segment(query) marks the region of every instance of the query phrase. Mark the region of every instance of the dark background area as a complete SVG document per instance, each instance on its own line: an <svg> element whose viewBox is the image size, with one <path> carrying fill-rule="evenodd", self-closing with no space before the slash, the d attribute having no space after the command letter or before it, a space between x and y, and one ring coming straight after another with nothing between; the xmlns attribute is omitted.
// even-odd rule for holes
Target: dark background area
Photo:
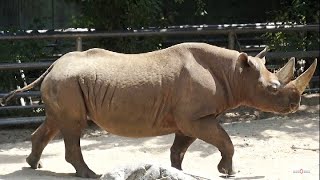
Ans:
<svg viewBox="0 0 320 180"><path fill-rule="evenodd" d="M115 1L107 0L103 1L77 0L5 0L0 2L0 30L13 29L33 29L37 28L48 29L56 29L74 27L76 21L82 18L83 22L85 17L102 15L100 18L106 21L118 21L115 18L121 19L124 14L130 14L134 6L139 6L135 9L151 12L144 12L150 14L156 13L154 16L144 17L135 16L133 21L140 22L140 28L146 24L153 26L178 25L191 24L224 24L235 23L239 24L246 23L273 22L278 19L279 11L285 11L290 14L290 9L294 9L299 15L292 15L287 20L296 20L295 16L305 16L306 23L319 23L319 3L315 0L304 1L300 0L270 0L266 1L246 0L226 0L222 1L202 0L119 0ZM142 23L141 19L146 19ZM118 31L122 27L117 27ZM127 23L128 27L131 24Z"/></svg>
<svg viewBox="0 0 320 180"><path fill-rule="evenodd" d="M270 0L266 1L246 0L227 0L221 1L203 0L87 0L1 0L0 5L0 33L7 35L32 30L36 34L38 30L46 29L93 28L99 31L129 31L133 29L160 28L183 25L250 24L261 23L300 24L298 25L315 24L319 25L320 8L318 0ZM88 39L83 39L83 50L94 47L98 47L124 53L139 53L164 48L177 43L191 41L204 42L223 47L227 47L228 35L204 35L186 36L182 35L166 37L161 36L153 37L123 37ZM75 50L75 39L51 39L49 40L0 40L0 63L52 62L64 54ZM270 33L246 34L237 35L237 50L253 53L258 53L266 44L270 47L272 52L319 51L319 32L268 32ZM5 93L31 82L37 78L45 70L23 70L25 78L21 78L22 73L18 70L0 71L0 93ZM0 117L15 116L26 116L43 115L43 109L39 108L12 111L0 110ZM274 65L278 68L287 62L288 58L280 58L267 61L267 65ZM312 62L314 58L297 58L298 63L305 61L305 70ZM21 99L17 98L8 105L21 105ZM314 83L310 84L312 88L319 88L319 79ZM31 98L36 104L41 103L40 98ZM297 70L303 66L298 65ZM318 70L315 74L319 76ZM24 100L28 103L28 98ZM38 86L35 90L39 90Z"/></svg>

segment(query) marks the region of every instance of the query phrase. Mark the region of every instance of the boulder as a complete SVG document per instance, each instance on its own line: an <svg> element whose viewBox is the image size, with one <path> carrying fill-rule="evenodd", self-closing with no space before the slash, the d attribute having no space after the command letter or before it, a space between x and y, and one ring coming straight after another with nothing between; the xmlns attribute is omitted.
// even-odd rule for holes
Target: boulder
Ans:
<svg viewBox="0 0 320 180"><path fill-rule="evenodd" d="M201 179L194 176L183 173L183 172L171 167L165 167L161 165L153 164L132 164L128 165L114 168L111 172L107 172L100 178L103 180L199 180Z"/></svg>

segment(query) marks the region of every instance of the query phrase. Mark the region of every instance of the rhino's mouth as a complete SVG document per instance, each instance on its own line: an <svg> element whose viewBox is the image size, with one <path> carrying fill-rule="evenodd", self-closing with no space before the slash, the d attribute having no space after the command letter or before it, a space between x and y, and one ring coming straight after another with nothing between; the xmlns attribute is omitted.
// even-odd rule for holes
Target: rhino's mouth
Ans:
<svg viewBox="0 0 320 180"><path fill-rule="evenodd" d="M283 107L279 109L276 109L278 110L274 113L279 114L286 114L293 113L297 111L300 105L300 103L298 104L291 104L291 105L287 107Z"/></svg>

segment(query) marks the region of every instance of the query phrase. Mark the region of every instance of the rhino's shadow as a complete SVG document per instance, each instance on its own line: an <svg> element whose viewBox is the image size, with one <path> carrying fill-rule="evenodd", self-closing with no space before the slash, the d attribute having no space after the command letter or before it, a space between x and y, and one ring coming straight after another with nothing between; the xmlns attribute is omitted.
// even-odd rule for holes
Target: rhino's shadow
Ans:
<svg viewBox="0 0 320 180"><path fill-rule="evenodd" d="M17 163L26 162L26 160L25 160L27 156L27 154L25 155L9 154L11 155L7 154L0 154L0 160L1 160L0 164L1 166L4 165L4 161L6 165L7 164L13 164ZM43 153L41 157L44 158L53 157L51 156L56 156L56 154Z"/></svg>
<svg viewBox="0 0 320 180"><path fill-rule="evenodd" d="M40 170L42 169L36 170L35 170L29 167L22 167L21 169L8 174L2 175L0 175L0 179L69 179L80 180L84 178L79 178L75 177L75 173L58 173L46 170Z"/></svg>

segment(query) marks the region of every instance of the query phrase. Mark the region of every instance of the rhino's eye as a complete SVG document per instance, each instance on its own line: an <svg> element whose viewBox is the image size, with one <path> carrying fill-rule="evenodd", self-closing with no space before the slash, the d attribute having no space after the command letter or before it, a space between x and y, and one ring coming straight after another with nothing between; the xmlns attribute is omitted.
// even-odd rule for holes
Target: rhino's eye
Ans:
<svg viewBox="0 0 320 180"><path fill-rule="evenodd" d="M281 85L279 81L275 80L272 80L270 83L269 87L268 85L268 90L273 93L277 93Z"/></svg>

